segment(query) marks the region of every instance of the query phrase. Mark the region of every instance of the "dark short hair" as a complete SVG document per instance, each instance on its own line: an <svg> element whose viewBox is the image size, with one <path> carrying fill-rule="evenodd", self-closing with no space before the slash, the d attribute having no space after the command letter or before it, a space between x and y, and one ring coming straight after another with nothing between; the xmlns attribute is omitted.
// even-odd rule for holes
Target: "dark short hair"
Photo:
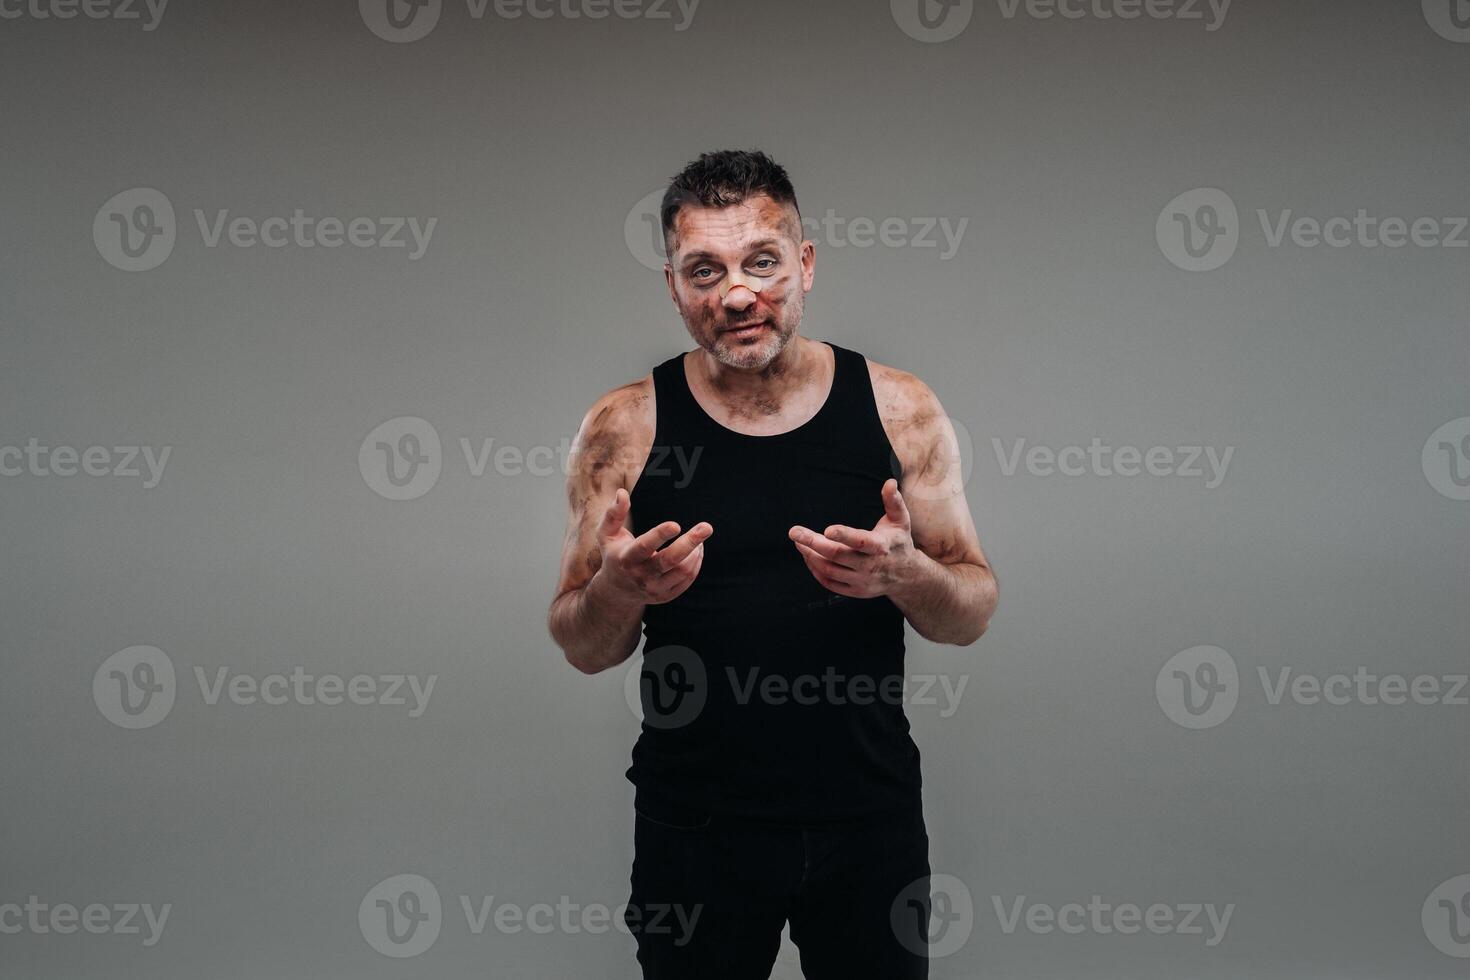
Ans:
<svg viewBox="0 0 1470 980"><path fill-rule="evenodd" d="M676 216L685 204L720 208L738 205L757 195L767 195L779 204L790 204L800 214L793 186L785 169L760 150L724 150L702 154L674 177L662 200L660 215L667 256L672 254Z"/></svg>

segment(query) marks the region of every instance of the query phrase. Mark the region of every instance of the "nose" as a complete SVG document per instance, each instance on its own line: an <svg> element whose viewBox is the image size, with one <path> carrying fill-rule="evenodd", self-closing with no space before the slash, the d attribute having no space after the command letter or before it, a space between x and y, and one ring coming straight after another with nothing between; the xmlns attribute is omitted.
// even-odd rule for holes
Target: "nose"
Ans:
<svg viewBox="0 0 1470 980"><path fill-rule="evenodd" d="M722 301L727 308L736 309L746 309L755 302L755 296L762 290L759 280L746 278L742 273L736 272L722 281L719 287Z"/></svg>
<svg viewBox="0 0 1470 980"><path fill-rule="evenodd" d="M746 310L757 301L754 293L744 286L737 286L727 292L722 302L724 307L731 310Z"/></svg>

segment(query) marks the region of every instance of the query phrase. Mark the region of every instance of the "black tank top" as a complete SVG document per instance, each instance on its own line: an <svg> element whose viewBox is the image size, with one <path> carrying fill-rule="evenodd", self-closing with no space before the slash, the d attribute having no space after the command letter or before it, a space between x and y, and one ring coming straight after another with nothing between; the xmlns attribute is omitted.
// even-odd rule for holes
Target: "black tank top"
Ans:
<svg viewBox="0 0 1470 980"><path fill-rule="evenodd" d="M820 533L831 524L871 529L884 514L880 487L900 469L881 422L863 355L833 344L834 372L829 396L815 416L789 432L763 436L743 435L716 422L699 406L688 386L682 354L655 367L656 429L652 450L630 495L634 535L671 519L685 530L704 520L714 526L698 577L678 599L645 608L643 661L638 685L644 720L627 775L635 785L637 804L680 806L771 822L808 824L842 820L917 804L920 790L919 754L903 710L904 619L889 598L855 599L828 592L811 574L787 533L797 523Z"/></svg>

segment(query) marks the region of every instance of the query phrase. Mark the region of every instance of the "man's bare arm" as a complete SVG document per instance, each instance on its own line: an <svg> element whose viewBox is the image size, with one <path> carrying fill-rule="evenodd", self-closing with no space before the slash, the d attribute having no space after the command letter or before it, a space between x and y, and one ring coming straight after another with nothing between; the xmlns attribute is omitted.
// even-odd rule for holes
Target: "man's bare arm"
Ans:
<svg viewBox="0 0 1470 980"><path fill-rule="evenodd" d="M683 592L698 573L704 554L702 544L713 530L703 522L681 535L678 523L668 521L635 538L631 532L629 491L648 456L653 437L653 403L651 378L605 394L587 413L572 448L567 487L569 515L556 594L548 613L548 629L572 665L586 673L595 673L624 662L636 648L645 604L666 602ZM677 536L674 542L659 550L661 543Z"/></svg>
<svg viewBox="0 0 1470 980"><path fill-rule="evenodd" d="M934 392L915 375L872 363L870 369L883 423L903 469L899 490L910 519L915 556L888 594L920 635L935 642L969 645L985 633L999 599L996 577L981 548L966 498L960 450L953 426Z"/></svg>
<svg viewBox="0 0 1470 980"><path fill-rule="evenodd" d="M636 647L643 606L606 591L605 580L591 586L601 566L600 526L621 490L630 488L633 461L644 438L651 446L652 434L645 418L651 399L651 382L647 380L606 393L586 413L571 449L567 482L568 524L563 546L558 585L548 615L548 629L572 665L590 674L625 661Z"/></svg>
<svg viewBox="0 0 1470 980"><path fill-rule="evenodd" d="M815 578L831 592L859 598L888 596L921 635L935 642L969 645L985 632L997 601L996 580L981 550L964 495L960 455L953 428L934 394L917 377L869 362L884 429L902 466L902 480L888 479L881 489L885 514L871 530L832 524L820 532L797 525L787 532Z"/></svg>

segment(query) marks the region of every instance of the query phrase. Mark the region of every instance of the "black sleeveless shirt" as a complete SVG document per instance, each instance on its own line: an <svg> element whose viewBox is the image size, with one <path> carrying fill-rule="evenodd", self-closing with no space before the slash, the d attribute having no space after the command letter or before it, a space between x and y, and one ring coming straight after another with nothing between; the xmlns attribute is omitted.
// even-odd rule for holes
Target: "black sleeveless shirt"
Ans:
<svg viewBox="0 0 1470 980"><path fill-rule="evenodd" d="M919 754L903 710L904 619L890 599L841 597L817 583L787 533L794 524L820 532L833 523L869 530L884 514L880 487L900 469L880 419L863 354L831 344L835 357L831 392L815 417L787 433L760 436L741 434L716 422L699 406L688 386L682 354L655 367L656 429L652 450L630 495L634 535L671 519L685 530L704 520L713 526L699 575L679 598L645 608L639 693L644 719L627 776L636 786L636 805L668 805L781 823L824 823L917 804L920 790Z"/></svg>

